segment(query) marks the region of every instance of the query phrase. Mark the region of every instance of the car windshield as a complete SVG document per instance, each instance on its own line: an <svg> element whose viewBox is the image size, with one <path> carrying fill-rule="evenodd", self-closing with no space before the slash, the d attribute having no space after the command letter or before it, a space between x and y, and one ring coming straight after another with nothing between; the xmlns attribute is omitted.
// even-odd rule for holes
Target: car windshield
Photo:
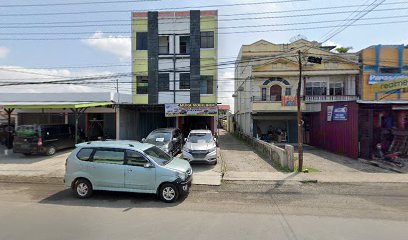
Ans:
<svg viewBox="0 0 408 240"><path fill-rule="evenodd" d="M21 137L31 137L35 136L38 132L37 130L37 126L33 125L21 125L16 128L16 136Z"/></svg>
<svg viewBox="0 0 408 240"><path fill-rule="evenodd" d="M193 143L209 143L214 140L213 139L212 134L208 133L190 133L189 137L187 141Z"/></svg>
<svg viewBox="0 0 408 240"><path fill-rule="evenodd" d="M146 139L147 142L152 142L150 143L157 142L169 142L171 140L171 136L172 136L170 132L151 132Z"/></svg>
<svg viewBox="0 0 408 240"><path fill-rule="evenodd" d="M157 164L161 165L165 165L172 160L172 157L157 147L155 146L145 150L144 153L153 159Z"/></svg>

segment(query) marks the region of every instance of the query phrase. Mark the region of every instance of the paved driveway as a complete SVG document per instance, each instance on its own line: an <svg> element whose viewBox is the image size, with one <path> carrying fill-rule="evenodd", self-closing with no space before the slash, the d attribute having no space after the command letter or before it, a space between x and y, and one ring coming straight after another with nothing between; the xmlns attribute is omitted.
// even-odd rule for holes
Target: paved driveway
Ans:
<svg viewBox="0 0 408 240"><path fill-rule="evenodd" d="M225 164L226 170L228 172L277 172L270 162L265 160L253 151L253 150L250 146L246 145L243 141L239 140L224 130L220 129L220 136L219 140L221 156Z"/></svg>

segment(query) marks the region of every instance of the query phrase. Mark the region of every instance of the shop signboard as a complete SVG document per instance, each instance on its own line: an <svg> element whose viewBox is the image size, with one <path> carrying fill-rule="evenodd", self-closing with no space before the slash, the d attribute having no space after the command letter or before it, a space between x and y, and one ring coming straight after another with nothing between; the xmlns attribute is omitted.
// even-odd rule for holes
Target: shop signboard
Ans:
<svg viewBox="0 0 408 240"><path fill-rule="evenodd" d="M297 106L297 97L295 96L282 96L282 106Z"/></svg>
<svg viewBox="0 0 408 240"><path fill-rule="evenodd" d="M372 86L374 92L378 93L379 92L385 92L397 90L405 88L408 88L408 76L407 76L403 78L399 78L395 80L391 80L386 82L379 83Z"/></svg>
<svg viewBox="0 0 408 240"><path fill-rule="evenodd" d="M408 74L370 74L368 80L368 84L372 85L375 84L391 81L395 80L399 80L403 78L408 78Z"/></svg>
<svg viewBox="0 0 408 240"><path fill-rule="evenodd" d="M347 105L342 105L340 106L327 106L327 121L346 121L348 116L348 109Z"/></svg>
<svg viewBox="0 0 408 240"><path fill-rule="evenodd" d="M217 105L215 104L165 104L165 115L166 117L187 116L216 116L217 114Z"/></svg>

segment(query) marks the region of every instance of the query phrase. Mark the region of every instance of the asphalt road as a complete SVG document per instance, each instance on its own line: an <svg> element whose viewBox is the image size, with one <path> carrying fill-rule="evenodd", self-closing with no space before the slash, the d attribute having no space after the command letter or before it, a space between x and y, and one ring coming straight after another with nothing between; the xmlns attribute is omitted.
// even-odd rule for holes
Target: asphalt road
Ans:
<svg viewBox="0 0 408 240"><path fill-rule="evenodd" d="M408 184L366 184L362 185L346 184L281 184L250 183L225 183L219 187L193 186L191 193L183 200L174 204L166 204L159 201L153 195L99 192L91 199L81 200L74 198L69 190L64 189L63 185L44 184L0 183L0 239L54 239L178 239L290 239L407 239L408 217Z"/></svg>

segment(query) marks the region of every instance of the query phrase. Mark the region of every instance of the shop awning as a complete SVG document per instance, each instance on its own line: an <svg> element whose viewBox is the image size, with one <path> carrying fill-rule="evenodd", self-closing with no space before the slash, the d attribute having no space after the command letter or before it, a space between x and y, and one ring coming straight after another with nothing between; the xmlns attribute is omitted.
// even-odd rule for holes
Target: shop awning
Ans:
<svg viewBox="0 0 408 240"><path fill-rule="evenodd" d="M115 103L109 102L0 102L0 108L4 108L25 109L59 109L63 108L76 109L80 108L97 107L111 105Z"/></svg>

